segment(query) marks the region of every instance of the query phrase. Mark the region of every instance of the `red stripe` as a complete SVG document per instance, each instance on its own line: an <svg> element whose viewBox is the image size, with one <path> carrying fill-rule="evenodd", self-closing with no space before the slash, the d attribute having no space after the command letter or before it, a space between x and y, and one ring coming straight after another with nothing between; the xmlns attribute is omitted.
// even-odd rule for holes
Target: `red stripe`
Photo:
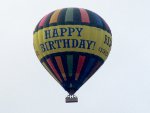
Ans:
<svg viewBox="0 0 150 113"><path fill-rule="evenodd" d="M44 24L46 20L48 15L47 15L43 17L39 24L39 27L43 27Z"/></svg>
<svg viewBox="0 0 150 113"><path fill-rule="evenodd" d="M82 68L86 57L84 56L79 56L78 64L75 78L77 80L78 79Z"/></svg>
<svg viewBox="0 0 150 113"><path fill-rule="evenodd" d="M47 61L49 65L53 71L56 77L62 82L62 80L59 75L52 62L51 59L48 59Z"/></svg>
<svg viewBox="0 0 150 113"><path fill-rule="evenodd" d="M89 15L88 14L86 10L81 8L80 10L81 16L81 21L86 23L90 23Z"/></svg>

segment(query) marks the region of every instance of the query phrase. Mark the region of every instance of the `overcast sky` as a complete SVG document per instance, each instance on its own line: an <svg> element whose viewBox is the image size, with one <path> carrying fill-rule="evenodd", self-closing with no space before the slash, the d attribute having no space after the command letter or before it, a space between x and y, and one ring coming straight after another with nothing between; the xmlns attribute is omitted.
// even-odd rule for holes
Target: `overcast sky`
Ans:
<svg viewBox="0 0 150 113"><path fill-rule="evenodd" d="M150 30L150 4L149 0L1 0L0 7L0 52L1 50L0 59L0 113L150 113ZM56 9L65 7L82 7L94 11L106 20L112 31L113 44L112 45L112 50L108 58L104 64L92 78L88 81L79 90L76 94L79 98L79 102L74 104L65 104L65 98L67 94L63 89L48 73L42 66L35 55L33 47L33 30L41 18L48 13L49 13Z"/></svg>

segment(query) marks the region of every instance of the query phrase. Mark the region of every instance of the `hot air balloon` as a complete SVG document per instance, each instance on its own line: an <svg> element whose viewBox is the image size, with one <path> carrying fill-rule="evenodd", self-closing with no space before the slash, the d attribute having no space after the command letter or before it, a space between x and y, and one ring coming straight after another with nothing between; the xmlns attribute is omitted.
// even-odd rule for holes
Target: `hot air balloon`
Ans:
<svg viewBox="0 0 150 113"><path fill-rule="evenodd" d="M77 102L78 98L74 95L77 90L99 69L107 58L111 49L112 41L112 36L111 31L109 27L102 17L95 13L89 10L81 8L62 8L64 9L59 9L52 12L44 16L37 25L34 31L33 36L34 34L33 41L34 49L37 56L41 63L50 74L69 94L66 98L66 102Z"/></svg>

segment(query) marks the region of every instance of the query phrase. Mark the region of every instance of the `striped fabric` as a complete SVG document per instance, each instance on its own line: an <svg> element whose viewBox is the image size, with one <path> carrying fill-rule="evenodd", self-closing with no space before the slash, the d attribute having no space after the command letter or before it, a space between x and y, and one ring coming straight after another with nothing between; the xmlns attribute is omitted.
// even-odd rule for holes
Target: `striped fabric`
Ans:
<svg viewBox="0 0 150 113"><path fill-rule="evenodd" d="M62 52L58 53L50 54L40 59L41 62L46 69L59 83L69 94L73 94L90 78L104 62L105 61L101 58L95 55L87 53L80 52L76 52L70 51L72 52ZM36 27L34 33L41 29L51 26L64 25L83 25L90 26L102 29L110 34L111 34L111 31L106 22L98 15L97 14L86 9L80 8L63 8L65 9L60 9L53 12L43 17Z"/></svg>
<svg viewBox="0 0 150 113"><path fill-rule="evenodd" d="M44 66L45 68L50 70L53 76L55 75L55 79L61 84L64 89L70 93L70 92L75 93L85 82L86 81L91 77L104 62L103 60L96 56L87 54L86 53L72 52L67 53L67 52L65 53L59 53L47 56L47 57L42 59L41 62ZM70 88L70 84L72 84L71 86Z"/></svg>
<svg viewBox="0 0 150 113"><path fill-rule="evenodd" d="M45 16L39 23L36 28L34 32L38 31L38 30L49 26L60 25L68 25L66 24L72 25L70 24L75 25L73 24L80 25L85 25L92 26L103 29L104 30L111 34L111 31L107 24L100 16L93 12L86 9L80 8L63 8L65 9L60 9L53 12Z"/></svg>

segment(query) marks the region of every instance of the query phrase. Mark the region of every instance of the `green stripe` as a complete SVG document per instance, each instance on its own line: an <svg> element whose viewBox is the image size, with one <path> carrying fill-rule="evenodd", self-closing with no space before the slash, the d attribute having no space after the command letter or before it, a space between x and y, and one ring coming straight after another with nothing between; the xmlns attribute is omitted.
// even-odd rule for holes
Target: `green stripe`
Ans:
<svg viewBox="0 0 150 113"><path fill-rule="evenodd" d="M67 62L69 75L71 77L72 76L73 64L73 55L67 55Z"/></svg>
<svg viewBox="0 0 150 113"><path fill-rule="evenodd" d="M73 22L73 8L68 8L66 12L65 18L65 22Z"/></svg>

